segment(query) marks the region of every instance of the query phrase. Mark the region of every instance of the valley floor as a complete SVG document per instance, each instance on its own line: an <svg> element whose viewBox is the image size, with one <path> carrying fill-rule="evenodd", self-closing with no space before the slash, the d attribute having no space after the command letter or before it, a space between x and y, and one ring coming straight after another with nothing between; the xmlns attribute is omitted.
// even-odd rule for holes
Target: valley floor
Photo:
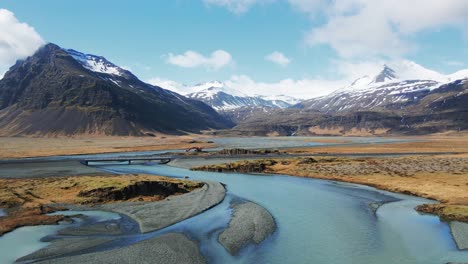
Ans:
<svg viewBox="0 0 468 264"><path fill-rule="evenodd" d="M102 136L74 137L50 137L46 138L26 137L0 137L0 147L1 145L0 159L5 159L67 155L91 154L123 152L168 150L175 149L186 149L192 147L212 148L216 145L207 141L198 141L193 139L203 137L199 135L191 136L173 136L159 135L156 137L119 137L115 136L109 137Z"/></svg>

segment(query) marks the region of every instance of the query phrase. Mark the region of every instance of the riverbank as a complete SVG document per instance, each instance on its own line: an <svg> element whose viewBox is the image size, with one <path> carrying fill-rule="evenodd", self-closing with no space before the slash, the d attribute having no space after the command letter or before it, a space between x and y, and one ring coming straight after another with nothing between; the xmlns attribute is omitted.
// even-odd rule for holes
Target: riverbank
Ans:
<svg viewBox="0 0 468 264"><path fill-rule="evenodd" d="M0 155L0 159L10 159L36 157L44 157L64 155L97 154L106 153L144 151L153 151L179 149L186 149L191 147L212 148L217 146L208 140L203 140L204 136L200 135L171 136L169 135L156 135L153 137L119 137L113 136L61 137L54 138L50 137L0 137L0 144L2 148Z"/></svg>
<svg viewBox="0 0 468 264"><path fill-rule="evenodd" d="M421 212L437 214L442 220L468 222L468 155L448 155L444 156L416 156L385 158L359 158L337 157L287 158L251 160L197 167L193 170L199 170L219 172L263 173L280 174L347 182L366 185L393 192L414 195L439 201L442 204L434 204L424 205L417 208Z"/></svg>
<svg viewBox="0 0 468 264"><path fill-rule="evenodd" d="M0 217L0 236L22 226L53 224L71 218L63 215L47 215L56 211L65 210L67 205L80 205L90 209L107 204L119 204L119 202L153 202L162 200L168 197L191 192L203 187L203 183L149 175L107 175L102 176L57 177L49 178L9 179L0 179L0 208L7 209L7 215Z"/></svg>

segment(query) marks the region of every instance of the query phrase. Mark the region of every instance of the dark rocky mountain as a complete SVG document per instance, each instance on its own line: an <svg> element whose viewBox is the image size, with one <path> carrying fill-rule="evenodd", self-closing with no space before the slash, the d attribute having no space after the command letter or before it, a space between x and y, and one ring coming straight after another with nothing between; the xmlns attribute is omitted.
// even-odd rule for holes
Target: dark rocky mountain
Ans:
<svg viewBox="0 0 468 264"><path fill-rule="evenodd" d="M4 76L0 83L0 135L63 135L86 134L115 135L142 135L153 132L171 133L198 132L205 129L213 129L228 128L231 124L209 106L199 101L190 99L173 92L142 82L130 72L113 64L102 57L85 54L72 50L65 50L54 44L48 44L40 49L32 56L23 61L18 61Z"/></svg>

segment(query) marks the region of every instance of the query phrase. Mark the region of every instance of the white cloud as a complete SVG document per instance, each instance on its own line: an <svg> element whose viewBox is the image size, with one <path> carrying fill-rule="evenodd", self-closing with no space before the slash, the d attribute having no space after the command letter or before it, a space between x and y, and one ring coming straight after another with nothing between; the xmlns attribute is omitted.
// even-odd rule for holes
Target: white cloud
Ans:
<svg viewBox="0 0 468 264"><path fill-rule="evenodd" d="M212 5L226 8L227 9L231 12L237 14L241 14L247 12L252 6L256 4L263 3L271 2L271 0L204 0L204 3L208 5Z"/></svg>
<svg viewBox="0 0 468 264"><path fill-rule="evenodd" d="M272 62L282 66L286 66L292 61L282 53L277 51L274 51L274 52L265 56L265 59Z"/></svg>
<svg viewBox="0 0 468 264"><path fill-rule="evenodd" d="M35 30L34 28L25 23L20 22L11 11L4 9L0 9L0 74L5 71L16 62L17 59L21 59L31 55L40 47L46 43Z"/></svg>
<svg viewBox="0 0 468 264"><path fill-rule="evenodd" d="M426 30L436 30L446 26L465 28L468 24L468 0L436 0L432 1L422 0L402 1L397 3L393 0L343 0L330 2L326 7L328 20L324 25L312 29L306 36L307 42L312 45L321 44L328 44L337 51L340 56L348 58L353 57L373 57L377 56L392 57L402 56L418 47L411 40L412 34ZM310 7L316 6L318 1L311 1ZM306 12L308 5L304 4L301 9ZM309 2L297 0L293 2Z"/></svg>
<svg viewBox="0 0 468 264"><path fill-rule="evenodd" d="M330 93L341 87L346 83L341 80L335 81L320 79L304 79L296 80L288 78L275 82L259 82L246 75L235 75L225 82L227 86L247 94L254 95L254 94L267 95L286 95L298 98L305 99L322 96Z"/></svg>
<svg viewBox="0 0 468 264"><path fill-rule="evenodd" d="M371 76L377 75L381 71L384 64L390 64L389 61L380 60L376 60L354 61L354 62L346 60L336 60L332 61L332 69L334 73L338 75L338 78L351 82L366 75Z"/></svg>
<svg viewBox="0 0 468 264"><path fill-rule="evenodd" d="M182 67L188 68L205 67L213 69L219 69L230 64L232 61L232 56L227 52L223 50L217 50L211 53L210 56L205 56L199 53L194 51L189 50L182 54L177 55L170 53L167 56L166 64L167 63L175 65Z"/></svg>
<svg viewBox="0 0 468 264"><path fill-rule="evenodd" d="M158 77L155 77L148 80L147 79L147 83L164 88L165 89L173 91L180 94L187 94L195 91L189 86L170 80Z"/></svg>

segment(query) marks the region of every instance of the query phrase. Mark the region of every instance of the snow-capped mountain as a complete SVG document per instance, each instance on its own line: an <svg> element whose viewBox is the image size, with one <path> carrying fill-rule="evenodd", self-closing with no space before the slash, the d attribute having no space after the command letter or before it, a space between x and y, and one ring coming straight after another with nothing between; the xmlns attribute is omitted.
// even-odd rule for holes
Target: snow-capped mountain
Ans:
<svg viewBox="0 0 468 264"><path fill-rule="evenodd" d="M366 110L387 109L398 109L417 102L426 94L444 84L461 79L468 78L468 70L463 70L447 76L425 68L413 62L408 61L404 61L400 63L392 65L383 65L380 72L373 76L367 75L357 79L349 85L342 88L326 96L310 99L298 104L293 107L317 110L328 113Z"/></svg>
<svg viewBox="0 0 468 264"><path fill-rule="evenodd" d="M85 68L94 72L104 73L112 75L123 76L129 73L128 71L123 69L112 63L106 59L104 57L90 54L86 54L72 49L66 49L65 51L81 64Z"/></svg>
<svg viewBox="0 0 468 264"><path fill-rule="evenodd" d="M297 99L297 98L282 94L278 95L267 95L269 96L261 95L255 95L258 97L262 98L262 99L271 101L276 102L279 104L280 104L283 102L285 102L289 104L290 105L288 106L294 105L302 101L303 100ZM289 107L287 106L283 106L285 107L280 107L283 108Z"/></svg>
<svg viewBox="0 0 468 264"><path fill-rule="evenodd" d="M205 102L206 103L218 111L231 111L236 109L248 107L259 108L285 108L290 107L293 103L297 103L297 99L282 95L277 97L275 96L267 96L257 95L251 96L226 86L224 83L217 81L199 84L191 88L194 92L186 95L187 97Z"/></svg>

